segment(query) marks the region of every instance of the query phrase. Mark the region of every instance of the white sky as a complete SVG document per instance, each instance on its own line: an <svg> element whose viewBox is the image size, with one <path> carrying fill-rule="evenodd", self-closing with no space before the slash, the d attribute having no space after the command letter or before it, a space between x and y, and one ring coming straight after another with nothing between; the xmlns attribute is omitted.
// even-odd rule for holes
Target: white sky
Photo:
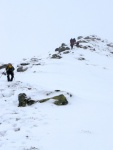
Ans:
<svg viewBox="0 0 113 150"><path fill-rule="evenodd" d="M50 1L44 0L5 0L0 0L0 52L2 52L0 58L2 61L2 55L6 56L5 58L18 58L21 52L23 57L28 56L28 50L30 55L36 55L44 52L53 50L57 47L63 42L68 43L71 37L76 37L80 35L85 35L94 34L107 39L112 42L113 36L112 32L113 24L112 14L113 14L113 0L55 0L57 1L49 0Z"/></svg>

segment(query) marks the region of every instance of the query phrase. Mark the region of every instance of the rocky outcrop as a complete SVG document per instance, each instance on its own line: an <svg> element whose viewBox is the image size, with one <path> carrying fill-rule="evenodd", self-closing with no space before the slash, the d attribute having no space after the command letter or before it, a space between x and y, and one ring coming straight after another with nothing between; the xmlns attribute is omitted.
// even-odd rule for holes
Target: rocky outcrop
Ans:
<svg viewBox="0 0 113 150"><path fill-rule="evenodd" d="M6 68L7 64L2 64L4 65L0 65L0 69L2 69Z"/></svg>
<svg viewBox="0 0 113 150"><path fill-rule="evenodd" d="M70 50L69 46L68 48L67 45L64 43L62 43L60 47L55 49L55 51L58 51L59 53L67 50Z"/></svg>
<svg viewBox="0 0 113 150"><path fill-rule="evenodd" d="M79 57L78 60L85 60L85 58L81 57Z"/></svg>
<svg viewBox="0 0 113 150"><path fill-rule="evenodd" d="M22 63L19 65L25 66L31 64L29 63Z"/></svg>
<svg viewBox="0 0 113 150"><path fill-rule="evenodd" d="M56 105L67 105L68 103L67 99L66 98L63 94L60 94L60 95L49 98L44 99L35 101L36 100L32 100L30 97L29 99L25 93L21 93L18 95L18 99L19 103L18 107L24 107L28 105L29 105L29 106L38 102L38 103L42 103L47 101L51 99L55 100L54 103Z"/></svg>
<svg viewBox="0 0 113 150"><path fill-rule="evenodd" d="M55 100L54 103L54 104L59 105L64 105L68 104L68 102L66 98L63 94L49 98L40 100L38 102L42 103L47 101L51 99Z"/></svg>
<svg viewBox="0 0 113 150"><path fill-rule="evenodd" d="M61 56L57 54L54 54L50 57L53 59L61 59L62 57Z"/></svg>
<svg viewBox="0 0 113 150"><path fill-rule="evenodd" d="M17 68L17 72L25 72L28 68L27 67L25 68L22 66L21 66Z"/></svg>
<svg viewBox="0 0 113 150"><path fill-rule="evenodd" d="M110 47L113 48L113 43L109 43L109 44L106 45Z"/></svg>
<svg viewBox="0 0 113 150"><path fill-rule="evenodd" d="M63 54L67 54L71 52L70 51L67 51L63 52Z"/></svg>
<svg viewBox="0 0 113 150"><path fill-rule="evenodd" d="M27 105L31 105L37 102L38 101L31 100L31 98L28 98L26 94L25 93L21 93L18 95L18 99L19 103L18 107L25 107Z"/></svg>

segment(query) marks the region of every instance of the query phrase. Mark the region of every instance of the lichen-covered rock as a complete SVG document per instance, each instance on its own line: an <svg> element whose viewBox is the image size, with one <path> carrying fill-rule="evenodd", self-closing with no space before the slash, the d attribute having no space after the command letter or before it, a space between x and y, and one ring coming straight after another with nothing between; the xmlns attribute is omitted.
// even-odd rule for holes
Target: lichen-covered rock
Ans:
<svg viewBox="0 0 113 150"><path fill-rule="evenodd" d="M28 105L29 105L29 106L38 102L41 103L45 102L51 99L55 100L54 103L56 105L60 105L58 106L63 105L69 104L68 103L68 102L66 98L63 94L60 94L60 95L49 98L44 99L40 100L36 100L35 102L35 100L31 100L31 98L27 98L27 95L25 93L21 93L18 95L18 99L19 103L18 107L24 107Z"/></svg>
<svg viewBox="0 0 113 150"><path fill-rule="evenodd" d="M39 101L31 100L31 98L28 98L26 94L25 93L21 93L18 95L18 99L19 103L18 107L25 107L26 105L30 105L29 106Z"/></svg>
<svg viewBox="0 0 113 150"><path fill-rule="evenodd" d="M27 101L27 105L29 105L29 106L36 103L37 102L39 102L34 100L28 99Z"/></svg>
<svg viewBox="0 0 113 150"><path fill-rule="evenodd" d="M27 103L27 95L25 93L21 93L18 95L18 99L19 103L18 107L25 107Z"/></svg>
<svg viewBox="0 0 113 150"><path fill-rule="evenodd" d="M51 99L54 99L55 100L54 104L59 105L64 105L68 104L68 102L66 98L63 94L49 98L40 100L38 102L42 103L47 101Z"/></svg>

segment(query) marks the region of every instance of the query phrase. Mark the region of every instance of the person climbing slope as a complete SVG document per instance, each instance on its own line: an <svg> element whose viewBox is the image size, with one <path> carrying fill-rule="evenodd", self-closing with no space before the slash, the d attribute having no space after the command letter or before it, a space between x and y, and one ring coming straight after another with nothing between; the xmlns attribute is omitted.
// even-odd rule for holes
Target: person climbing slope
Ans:
<svg viewBox="0 0 113 150"><path fill-rule="evenodd" d="M9 63L6 67L7 80L9 81L13 81L14 76L14 72L15 68L13 67L11 63Z"/></svg>
<svg viewBox="0 0 113 150"><path fill-rule="evenodd" d="M70 42L71 49L73 49L73 47L76 43L76 39L74 38L73 40L71 37Z"/></svg>

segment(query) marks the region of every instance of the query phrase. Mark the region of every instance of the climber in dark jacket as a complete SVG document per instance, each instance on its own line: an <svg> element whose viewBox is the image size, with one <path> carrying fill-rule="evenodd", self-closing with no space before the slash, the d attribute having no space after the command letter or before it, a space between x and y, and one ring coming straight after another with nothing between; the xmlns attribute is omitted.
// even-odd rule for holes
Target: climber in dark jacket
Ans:
<svg viewBox="0 0 113 150"><path fill-rule="evenodd" d="M73 47L76 43L76 39L74 38L73 40L71 37L70 42L71 49L73 49Z"/></svg>
<svg viewBox="0 0 113 150"><path fill-rule="evenodd" d="M71 37L70 42L71 49L73 49L74 43L72 38Z"/></svg>
<svg viewBox="0 0 113 150"><path fill-rule="evenodd" d="M14 69L15 69L10 62L6 67L7 80L9 81L13 81L14 75ZM11 77L10 78L10 76L11 76Z"/></svg>

